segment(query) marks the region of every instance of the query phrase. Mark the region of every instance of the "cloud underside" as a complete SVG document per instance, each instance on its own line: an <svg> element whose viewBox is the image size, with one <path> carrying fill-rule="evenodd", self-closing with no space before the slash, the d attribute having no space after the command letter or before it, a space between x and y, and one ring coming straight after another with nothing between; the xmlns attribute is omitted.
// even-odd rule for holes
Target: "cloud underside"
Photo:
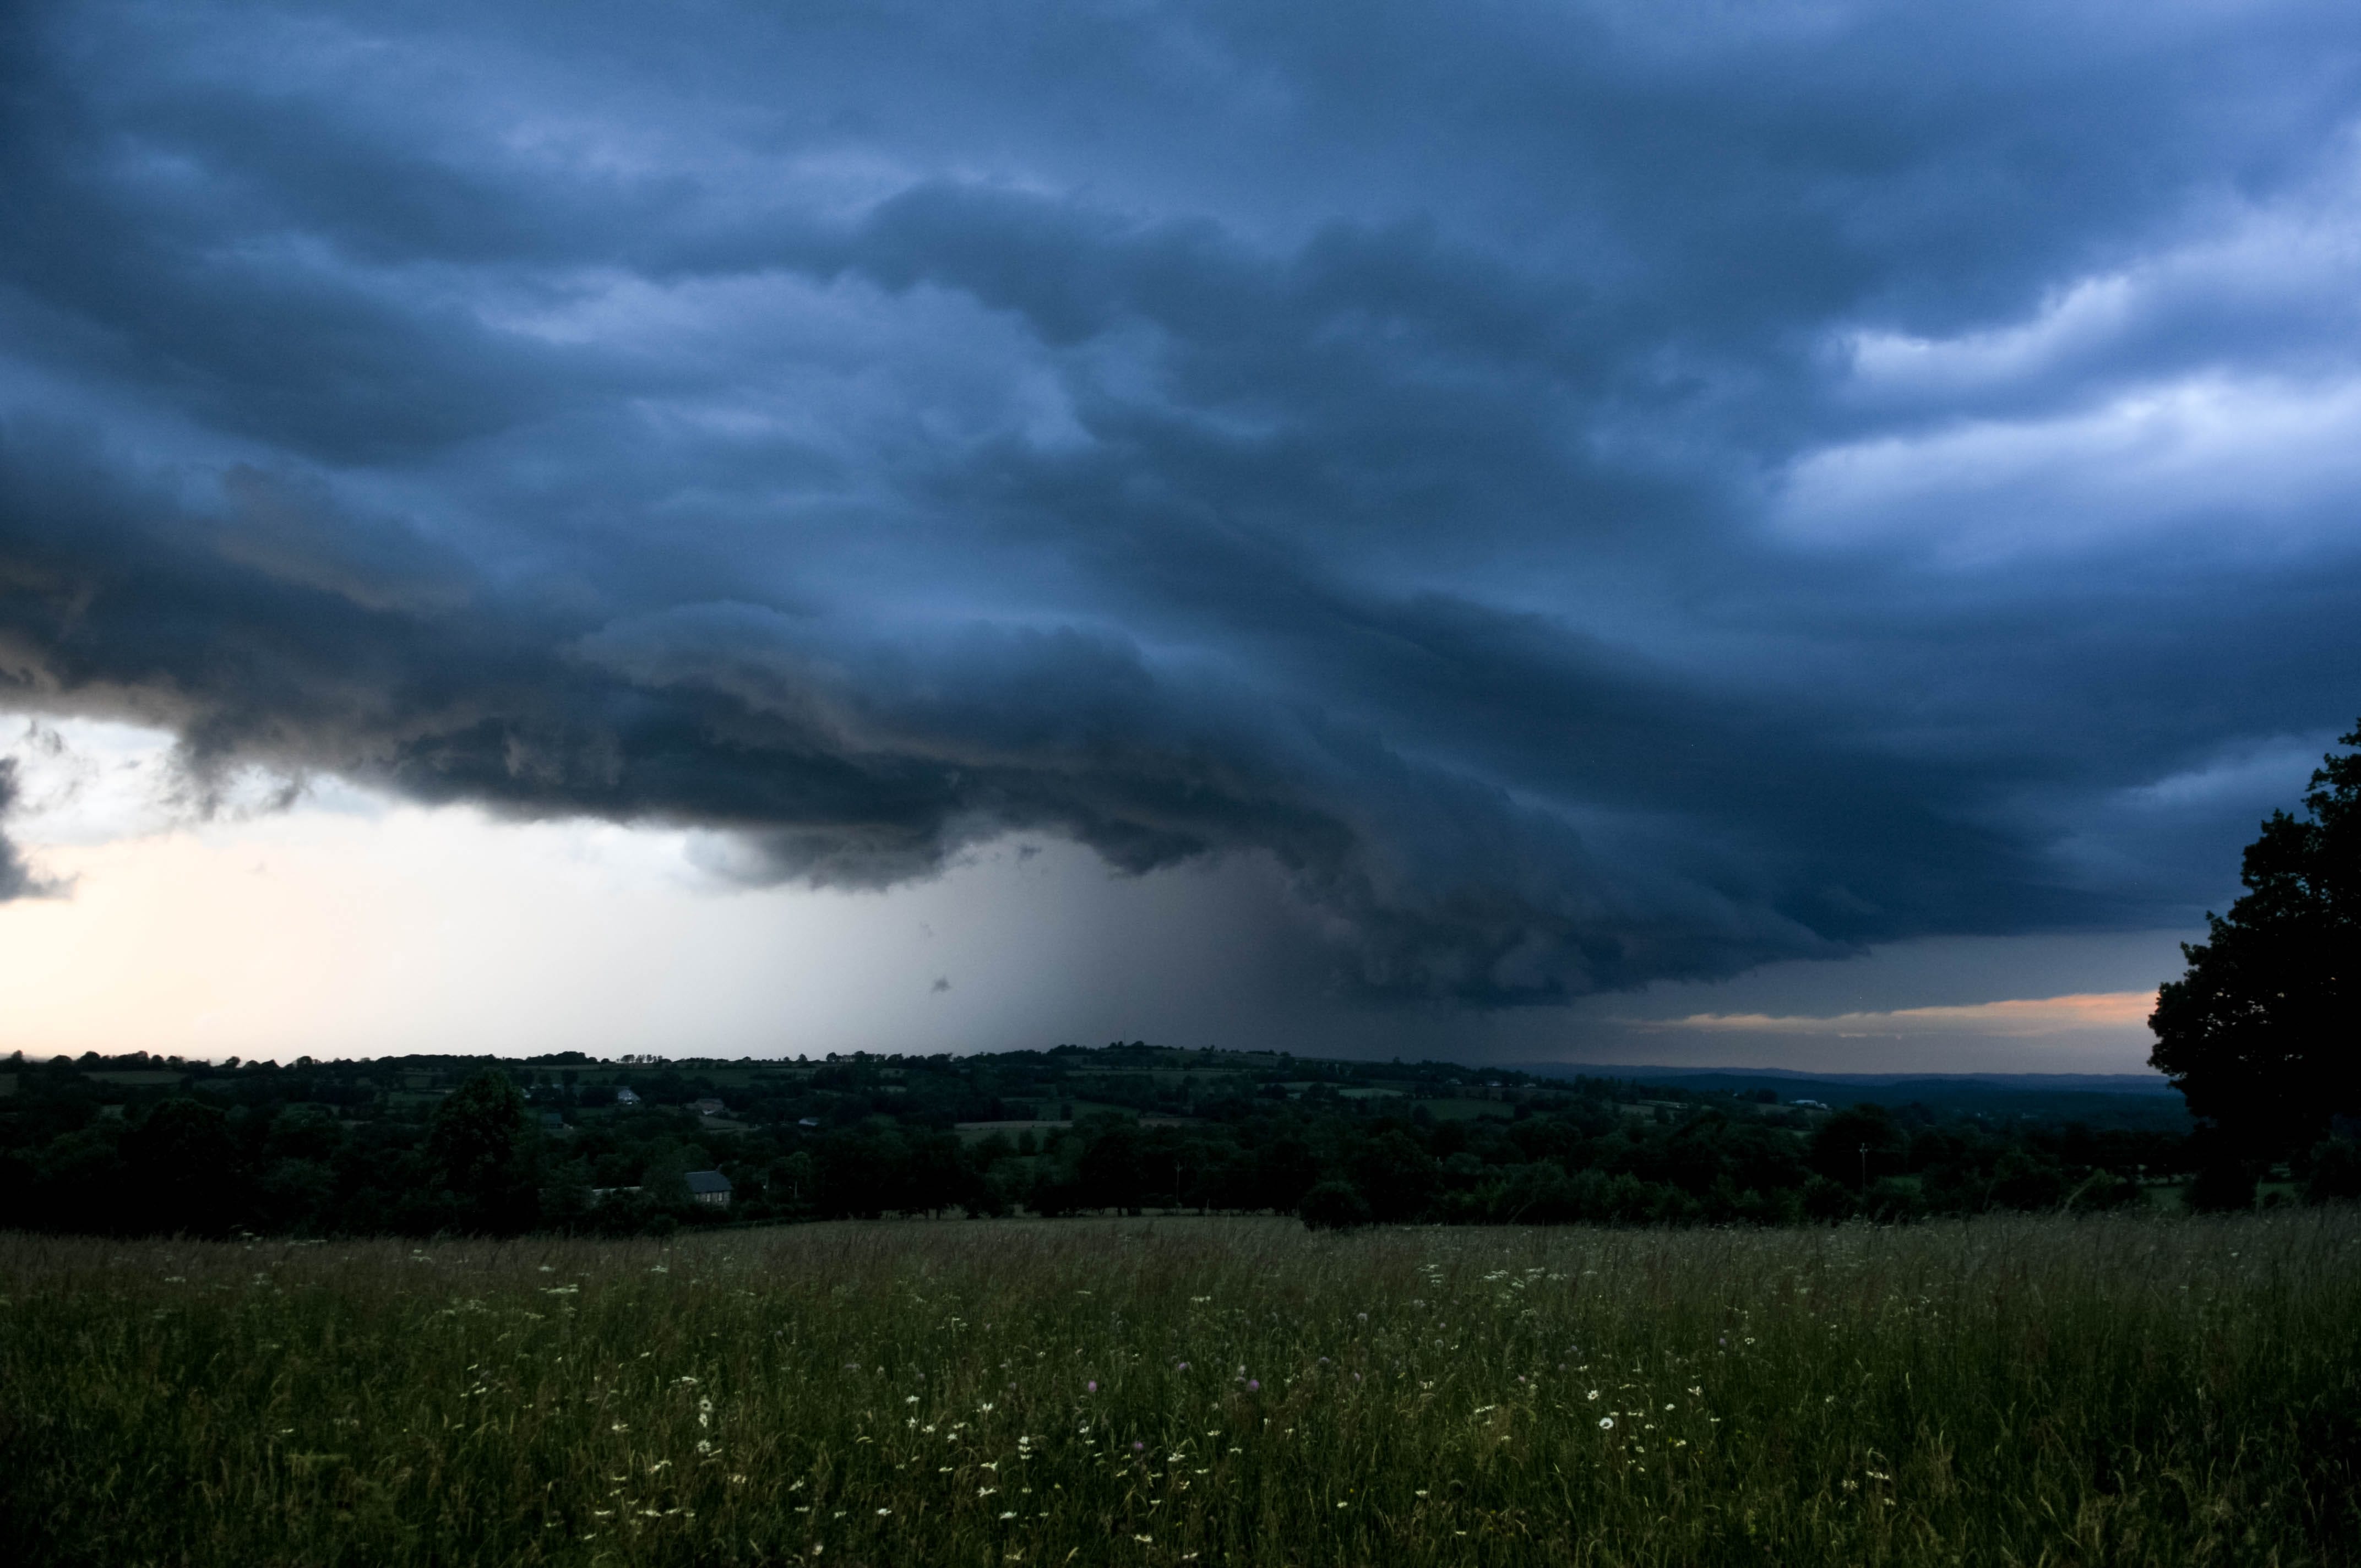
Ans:
<svg viewBox="0 0 2361 1568"><path fill-rule="evenodd" d="M2243 20L2177 16L2136 49L2097 8L2009 6L1903 27L1874 7L1765 7L1743 41L1597 7L1466 18L1378 5L1343 39L1248 7L862 22L712 17L657 48L644 11L489 6L369 22L100 5L18 14L0 142L0 701L169 726L199 787L244 767L337 773L428 801L722 830L747 880L885 887L1010 831L1067 836L1127 874L1224 857L1268 857L1321 958L1303 981L1384 999L1532 1003L1923 936L2186 921L2302 748L2356 707L2361 367L2350 328L2361 215L2349 169L2357 27L2341 7L2288 4Z"/></svg>
<svg viewBox="0 0 2361 1568"><path fill-rule="evenodd" d="M1016 830L1071 836L1127 873L1224 854L1267 853L1285 870L1340 960L1335 979L1369 993L1521 1003L1817 954L1901 931L1933 906L1971 926L2005 899L2006 844L1927 809L1903 767L1814 750L1809 737L1746 737L1741 711L1646 672L1584 669L1598 651L1459 603L1352 606L1367 629L1472 667L1457 679L1514 722L1578 706L1593 732L1682 753L1687 779L1662 779L1627 755L1597 769L1589 834L1471 772L1405 754L1368 724L1278 699L1231 672L1159 666L1120 634L974 622L880 639L842 618L719 600L598 620L531 598L405 605L347 590L335 565L247 549L236 513L188 514L158 493L107 492L103 476L16 442L0 458L0 516L10 522L16 573L0 595L0 663L22 700L170 727L197 787L243 766L330 771L430 802L474 801L515 817L582 816L722 828L748 851L729 863L745 879L874 887L933 873L963 847ZM1893 775L1888 799L1816 810L1809 780L1841 770ZM1719 797L1740 774L1785 800ZM1496 679L1527 683L1529 704L1484 691ZM1792 881L1771 872L1766 850L1795 862Z"/></svg>
<svg viewBox="0 0 2361 1568"><path fill-rule="evenodd" d="M1817 1015L1749 1014L1703 1014L1664 1020L1626 1021L1632 1026L1648 1030L1829 1037L1899 1037L1927 1035L1969 1035L2006 1037L2034 1037L2086 1031L2143 1029L2157 1003L2155 992L2077 993L2046 998L2009 999L1982 1003Z"/></svg>
<svg viewBox="0 0 2361 1568"><path fill-rule="evenodd" d="M0 903L41 892L42 884L34 875L21 851L5 833L0 833ZM0 758L0 824L4 824L16 806L20 792L17 765L14 758Z"/></svg>

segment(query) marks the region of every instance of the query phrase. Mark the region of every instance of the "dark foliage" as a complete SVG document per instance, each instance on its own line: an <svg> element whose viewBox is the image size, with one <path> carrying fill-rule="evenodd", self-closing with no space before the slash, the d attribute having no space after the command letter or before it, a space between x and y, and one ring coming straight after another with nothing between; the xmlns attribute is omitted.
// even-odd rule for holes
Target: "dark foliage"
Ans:
<svg viewBox="0 0 2361 1568"><path fill-rule="evenodd" d="M1373 1215L1371 1205L1350 1182L1330 1179L1316 1184L1304 1196L1300 1206L1300 1215L1307 1228L1314 1230L1348 1231L1370 1224Z"/></svg>
<svg viewBox="0 0 2361 1568"><path fill-rule="evenodd" d="M2245 853L2241 880L2246 890L2225 916L2209 915L2209 941L2184 947L2187 972L2163 987L2150 1025L2158 1037L2150 1061L2181 1090L2192 1113L2216 1123L2228 1142L2248 1158L2276 1159L2315 1144L2336 1113L2361 1111L2361 998L2355 990L2361 970L2361 753L2330 754L2312 776L2302 818L2275 811ZM2361 727L2341 742L2361 747Z"/></svg>
<svg viewBox="0 0 2361 1568"><path fill-rule="evenodd" d="M1449 1064L1366 1064L1122 1045L967 1058L853 1056L818 1063L596 1061L574 1052L525 1063L445 1058L215 1065L137 1057L12 1064L15 1092L0 1098L0 1226L100 1234L639 1234L735 1222L918 1215L1190 1211L1299 1213L1314 1227L1381 1223L1777 1223L2023 1209L2098 1209L2143 1201L2140 1181L2188 1171L2224 1150L2176 1133L1861 1104L1830 1113L1736 1093L1503 1073L1472 1083ZM2331 1197L2351 1183L2341 1145L2312 1156L2307 1192ZM692 1201L686 1173L719 1169L732 1188L726 1209Z"/></svg>

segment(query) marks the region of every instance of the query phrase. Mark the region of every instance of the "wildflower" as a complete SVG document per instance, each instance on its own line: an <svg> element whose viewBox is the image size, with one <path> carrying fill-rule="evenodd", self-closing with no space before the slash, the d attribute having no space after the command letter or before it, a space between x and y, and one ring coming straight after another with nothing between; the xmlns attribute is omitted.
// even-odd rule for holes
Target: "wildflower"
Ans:
<svg viewBox="0 0 2361 1568"><path fill-rule="evenodd" d="M999 1517L1003 1521L1015 1519L1017 1516L1014 1510L1008 1510L1002 1513Z"/></svg>
<svg viewBox="0 0 2361 1568"><path fill-rule="evenodd" d="M1587 1400L1596 1401L1599 1397L1599 1390L1596 1389L1590 1389L1587 1394Z"/></svg>
<svg viewBox="0 0 2361 1568"><path fill-rule="evenodd" d="M1137 1542L1144 1544L1152 1544L1153 1538L1146 1534L1136 1534L1134 1539Z"/></svg>
<svg viewBox="0 0 2361 1568"><path fill-rule="evenodd" d="M1131 1445L1134 1453L1139 1453L1144 1452L1145 1446L1144 1442L1139 1441L1135 1441Z"/></svg>
<svg viewBox="0 0 2361 1568"><path fill-rule="evenodd" d="M628 1423L615 1422L610 1426L610 1431L619 1433L629 1431Z"/></svg>
<svg viewBox="0 0 2361 1568"><path fill-rule="evenodd" d="M1098 1383L1094 1380L1091 1380L1086 1383L1086 1392L1094 1393L1098 1390Z"/></svg>
<svg viewBox="0 0 2361 1568"><path fill-rule="evenodd" d="M906 1404L915 1404L919 1402L918 1397L915 1395L906 1397L905 1401Z"/></svg>
<svg viewBox="0 0 2361 1568"><path fill-rule="evenodd" d="M1246 1386L1248 1392L1258 1392L1261 1386L1258 1379L1249 1379Z"/></svg>
<svg viewBox="0 0 2361 1568"><path fill-rule="evenodd" d="M1613 1416L1609 1415L1599 1418L1598 1425L1601 1430L1611 1430L1615 1423Z"/></svg>

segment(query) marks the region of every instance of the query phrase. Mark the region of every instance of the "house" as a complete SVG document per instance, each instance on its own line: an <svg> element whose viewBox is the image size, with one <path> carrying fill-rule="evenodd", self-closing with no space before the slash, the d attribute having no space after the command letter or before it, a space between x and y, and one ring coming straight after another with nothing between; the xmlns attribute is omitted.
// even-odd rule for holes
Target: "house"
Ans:
<svg viewBox="0 0 2361 1568"><path fill-rule="evenodd" d="M549 1135L563 1134L568 1130L563 1115L555 1110L543 1113L541 1120L543 1130Z"/></svg>
<svg viewBox="0 0 2361 1568"><path fill-rule="evenodd" d="M641 1099L631 1088L622 1087L618 1090L616 1095L616 1104L621 1108L636 1108L642 1103Z"/></svg>
<svg viewBox="0 0 2361 1568"><path fill-rule="evenodd" d="M691 1107L702 1116L715 1117L726 1114L727 1105L718 1098L707 1097L694 1101Z"/></svg>
<svg viewBox="0 0 2361 1568"><path fill-rule="evenodd" d="M1797 1098L1791 1102L1792 1105L1797 1108L1819 1110L1829 1109L1825 1102L1817 1099L1807 1098Z"/></svg>
<svg viewBox="0 0 2361 1568"><path fill-rule="evenodd" d="M732 1187L727 1178L716 1169L686 1172L684 1178L693 1202L716 1208L725 1209L730 1204Z"/></svg>
<svg viewBox="0 0 2361 1568"><path fill-rule="evenodd" d="M796 1124L800 1127L809 1129L817 1129L822 1124L818 1117L807 1117L799 1118Z"/></svg>

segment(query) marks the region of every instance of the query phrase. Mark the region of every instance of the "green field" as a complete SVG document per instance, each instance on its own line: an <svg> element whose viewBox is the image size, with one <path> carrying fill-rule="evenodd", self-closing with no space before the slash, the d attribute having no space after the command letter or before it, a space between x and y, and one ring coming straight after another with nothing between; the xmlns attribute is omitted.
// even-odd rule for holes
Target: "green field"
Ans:
<svg viewBox="0 0 2361 1568"><path fill-rule="evenodd" d="M1315 1237L1292 1222L1224 1220L891 1223L723 1232L664 1243L213 1244L0 1238L0 1556L23 1563L730 1563L1037 1564L2342 1563L2361 1539L2361 1215L2314 1210L2228 1220L1996 1218L1902 1227L1769 1231L1393 1230Z"/></svg>

